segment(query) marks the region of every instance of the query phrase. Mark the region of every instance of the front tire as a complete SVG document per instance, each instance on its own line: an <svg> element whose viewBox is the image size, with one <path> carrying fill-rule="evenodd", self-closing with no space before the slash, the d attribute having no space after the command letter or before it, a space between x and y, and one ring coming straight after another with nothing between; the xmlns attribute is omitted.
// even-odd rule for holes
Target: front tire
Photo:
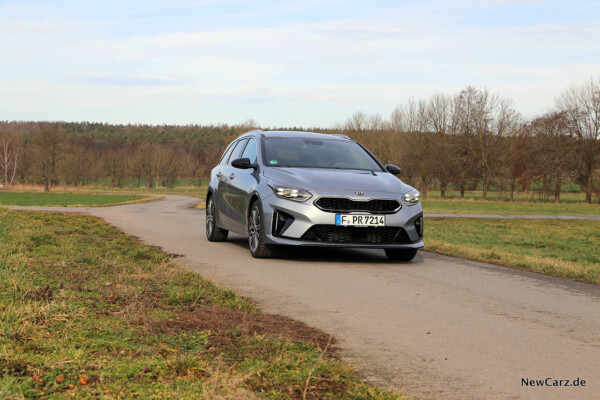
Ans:
<svg viewBox="0 0 600 400"><path fill-rule="evenodd" d="M218 228L217 224L216 213L216 209L214 201L212 196L208 198L206 205L206 224L205 226L207 239L211 242L221 242L226 241L229 232L226 230Z"/></svg>
<svg viewBox="0 0 600 400"><path fill-rule="evenodd" d="M275 256L275 246L266 244L266 232L262 209L260 200L257 199L252 205L250 211L248 221L248 233L249 247L251 254L254 258L271 258Z"/></svg>
<svg viewBox="0 0 600 400"><path fill-rule="evenodd" d="M385 249L385 253L389 260L394 261L409 262L416 256L418 249Z"/></svg>

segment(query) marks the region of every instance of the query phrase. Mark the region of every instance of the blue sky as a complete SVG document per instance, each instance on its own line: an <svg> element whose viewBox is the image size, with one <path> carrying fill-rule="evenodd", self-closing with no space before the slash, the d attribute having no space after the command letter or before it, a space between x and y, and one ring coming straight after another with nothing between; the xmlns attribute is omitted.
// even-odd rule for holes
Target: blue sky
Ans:
<svg viewBox="0 0 600 400"><path fill-rule="evenodd" d="M251 117L264 126L330 126L357 111L380 114L386 118L398 104L438 92L454 93L469 85L486 88L514 100L516 108L528 117L549 110L555 98L566 86L600 75L600 2L596 1L383 1L252 1L234 0L186 1L124 0L84 1L0 0L0 120L54 120L126 123L179 124L240 123Z"/></svg>

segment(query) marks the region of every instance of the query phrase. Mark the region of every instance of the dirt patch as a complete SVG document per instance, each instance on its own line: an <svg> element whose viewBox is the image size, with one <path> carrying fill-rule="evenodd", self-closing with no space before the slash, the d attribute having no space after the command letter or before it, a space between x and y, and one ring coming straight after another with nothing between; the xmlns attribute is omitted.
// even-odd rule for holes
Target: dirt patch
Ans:
<svg viewBox="0 0 600 400"><path fill-rule="evenodd" d="M20 377L23 376L28 376L31 365L23 361L18 360L14 360L0 359L0 376L5 376L3 375Z"/></svg>
<svg viewBox="0 0 600 400"><path fill-rule="evenodd" d="M133 235L128 235L137 241L140 244L148 248L152 248L164 254L168 257L172 259L175 259L180 258L185 256L181 254L171 253L170 253L164 250L162 247L154 245L148 244L141 238L137 236Z"/></svg>
<svg viewBox="0 0 600 400"><path fill-rule="evenodd" d="M296 342L300 341L313 343L323 350L329 342L328 352L334 352L335 339L330 339L330 335L318 329L309 326L302 322L278 314L266 314L254 315L217 306L203 306L192 311L179 314L175 320L169 321L160 321L161 328L165 333L182 330L215 331L222 332L236 329L249 335L256 335L277 338L281 338Z"/></svg>

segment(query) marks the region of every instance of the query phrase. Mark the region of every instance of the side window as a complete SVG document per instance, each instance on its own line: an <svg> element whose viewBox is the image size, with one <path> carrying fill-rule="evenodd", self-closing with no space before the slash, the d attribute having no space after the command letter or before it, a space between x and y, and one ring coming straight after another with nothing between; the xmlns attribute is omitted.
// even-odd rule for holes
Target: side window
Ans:
<svg viewBox="0 0 600 400"><path fill-rule="evenodd" d="M223 165L226 164L232 151L235 146L236 142L234 142L230 144L225 151L219 163L219 165Z"/></svg>
<svg viewBox="0 0 600 400"><path fill-rule="evenodd" d="M243 158L248 158L252 164L255 164L257 159L257 151L256 142L254 138L250 138L246 147L243 152L241 156Z"/></svg>
<svg viewBox="0 0 600 400"><path fill-rule="evenodd" d="M230 162L236 159L241 157L241 154L248 139L244 139L239 141L238 142L231 154L231 155L226 163L226 164L230 164Z"/></svg>

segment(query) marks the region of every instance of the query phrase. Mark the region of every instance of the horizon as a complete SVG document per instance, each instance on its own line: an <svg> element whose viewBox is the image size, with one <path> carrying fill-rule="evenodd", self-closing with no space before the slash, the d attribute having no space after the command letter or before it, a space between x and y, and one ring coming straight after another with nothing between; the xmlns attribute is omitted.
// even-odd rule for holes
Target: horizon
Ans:
<svg viewBox="0 0 600 400"><path fill-rule="evenodd" d="M550 111L557 96L568 87L600 75L600 4L596 2L486 1L429 1L413 5L409 2L380 1L373 5L358 1L296 1L284 4L270 1L253 2L238 0L197 2L177 0L165 5L155 0L84 4L70 0L20 2L9 0L0 4L0 50L3 54L0 111L0 120L28 122L85 122L121 125L241 125L251 118L261 127L317 127L329 130L359 111L389 119L392 110L412 98L426 98L436 93L454 94L468 86L483 88L513 100L515 108L528 118Z"/></svg>

